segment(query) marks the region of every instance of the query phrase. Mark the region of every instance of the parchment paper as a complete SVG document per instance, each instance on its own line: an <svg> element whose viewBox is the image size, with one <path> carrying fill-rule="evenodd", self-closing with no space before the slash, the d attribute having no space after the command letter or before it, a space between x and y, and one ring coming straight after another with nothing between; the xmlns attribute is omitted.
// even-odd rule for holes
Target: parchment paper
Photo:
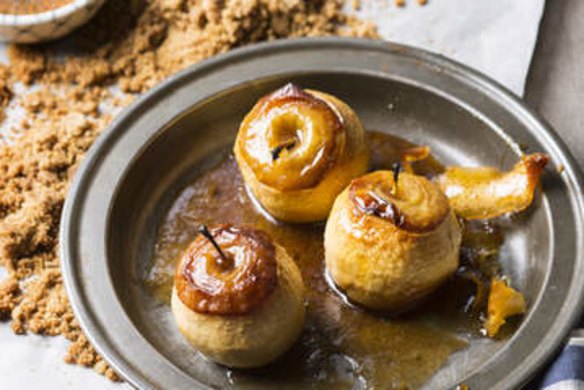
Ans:
<svg viewBox="0 0 584 390"><path fill-rule="evenodd" d="M480 70L521 96L524 90L525 81L532 55L544 6L544 0L430 0L426 6L419 6L417 0L408 0L405 8L397 8L391 0L362 0L358 15L375 21L383 37L394 42L403 43L440 53ZM64 338L46 338L35 336L22 337L13 335L8 325L0 323L0 389L25 389L42 388L46 390L78 389L91 390L131 388L126 384L113 384L90 370L79 367L66 365L61 361L67 347ZM5 60L5 47L0 45L0 60ZM346 10L353 11L349 0ZM4 277L0 268L0 280Z"/></svg>
<svg viewBox="0 0 584 390"><path fill-rule="evenodd" d="M430 0L426 6L419 6L417 0L407 0L406 8L393 7L393 0L362 0L359 14L368 19L375 21L382 36L389 40L422 48L445 55L477 69L490 76L520 96L523 95L526 78L537 37L538 29L544 6L545 0Z"/></svg>

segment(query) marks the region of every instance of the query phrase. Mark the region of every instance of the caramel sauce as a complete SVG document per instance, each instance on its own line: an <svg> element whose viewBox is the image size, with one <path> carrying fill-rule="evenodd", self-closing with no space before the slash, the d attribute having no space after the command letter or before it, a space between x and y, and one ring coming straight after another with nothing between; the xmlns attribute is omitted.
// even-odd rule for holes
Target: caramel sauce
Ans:
<svg viewBox="0 0 584 390"><path fill-rule="evenodd" d="M202 174L175 201L160 229L153 266L145 281L146 286L161 300L168 302L171 292L175 265L197 233L200 224L232 223L236 225L247 224L267 232L275 241L286 249L299 266L307 289L307 316L303 334L294 347L280 359L266 368L252 371L224 370L232 384L243 385L249 380L266 380L268 384L280 380L288 386L299 387L346 389L363 388L419 388L444 364L451 354L465 347L470 339L481 337L480 313L472 309L477 293L475 281L457 274L424 302L408 312L392 317L386 317L366 312L347 303L345 299L332 289L325 277L323 239L324 223L299 225L276 223L255 208L244 185L234 158L231 156L214 168ZM461 270L470 269L480 273L498 273L497 254L502 241L501 233L493 223L474 223L466 230L461 255ZM372 170L389 169L414 145L402 139L371 131L368 136L372 152ZM430 178L444 171L444 167L431 156L422 161L411 163L415 172Z"/></svg>

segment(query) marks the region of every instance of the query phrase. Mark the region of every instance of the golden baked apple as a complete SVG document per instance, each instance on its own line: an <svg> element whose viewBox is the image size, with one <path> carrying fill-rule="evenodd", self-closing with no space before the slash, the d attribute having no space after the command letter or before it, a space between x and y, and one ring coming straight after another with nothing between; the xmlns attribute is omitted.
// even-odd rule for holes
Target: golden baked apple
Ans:
<svg viewBox="0 0 584 390"><path fill-rule="evenodd" d="M269 363L285 352L300 335L303 325L305 312L304 301L304 286L299 269L283 248L273 243L269 236L261 231L246 227L237 227L229 225L220 225L208 230L204 228L185 253L177 266L171 304L174 317L180 331L193 346L209 359L226 366L240 368L260 367Z"/></svg>
<svg viewBox="0 0 584 390"><path fill-rule="evenodd" d="M326 219L336 197L353 178L366 172L369 162L369 151L361 122L349 106L333 96L313 90L304 90L292 84L288 85L262 98L246 116L241 124L234 148L235 155L246 184L264 209L277 219L292 222L312 222Z"/></svg>
<svg viewBox="0 0 584 390"><path fill-rule="evenodd" d="M354 302L367 308L380 311L393 311L402 309L414 303L435 289L457 269L459 262L459 251L461 240L461 229L446 197L435 184L423 177L404 172L399 175L390 171L377 171L353 180L336 200L326 225L324 244L327 270L335 284Z"/></svg>

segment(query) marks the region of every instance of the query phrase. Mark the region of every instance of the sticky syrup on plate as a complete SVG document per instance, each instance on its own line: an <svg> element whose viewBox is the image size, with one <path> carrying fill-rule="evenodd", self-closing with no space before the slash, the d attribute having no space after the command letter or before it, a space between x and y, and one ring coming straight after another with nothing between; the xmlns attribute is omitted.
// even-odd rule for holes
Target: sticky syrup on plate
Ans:
<svg viewBox="0 0 584 390"><path fill-rule="evenodd" d="M251 371L225 370L225 375L233 385L262 382L269 384L280 383L294 387L348 389L371 388L417 388L424 384L446 361L453 353L465 347L471 337L480 337L480 313L472 309L476 298L476 288L469 278L455 276L419 306L400 315L387 317L367 312L350 304L331 287L325 276L323 239L324 223L297 225L274 222L255 207L245 187L234 157L231 155L218 165L202 174L182 192L170 209L159 230L153 265L144 282L157 299L168 302L171 294L175 264L192 239L197 235L197 230L201 224L227 223L252 225L269 233L276 242L285 247L301 269L307 290L307 316L303 333L296 345L280 359L267 367ZM497 254L502 241L501 233L494 223L478 223L467 227L461 255L461 269L475 267L480 259L492 274L498 271ZM417 145L400 138L377 132L368 132L372 155L371 170L390 169L404 151ZM442 172L445 168L431 156L413 165L415 172L430 178Z"/></svg>

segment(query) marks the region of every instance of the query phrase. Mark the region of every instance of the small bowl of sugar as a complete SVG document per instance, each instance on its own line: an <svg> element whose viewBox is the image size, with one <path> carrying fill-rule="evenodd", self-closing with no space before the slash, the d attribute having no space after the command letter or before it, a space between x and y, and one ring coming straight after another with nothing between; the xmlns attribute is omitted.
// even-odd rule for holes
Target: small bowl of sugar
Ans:
<svg viewBox="0 0 584 390"><path fill-rule="evenodd" d="M56 39L69 33L89 20L103 4L106 0L0 0L0 41L16 43L36 43Z"/></svg>

